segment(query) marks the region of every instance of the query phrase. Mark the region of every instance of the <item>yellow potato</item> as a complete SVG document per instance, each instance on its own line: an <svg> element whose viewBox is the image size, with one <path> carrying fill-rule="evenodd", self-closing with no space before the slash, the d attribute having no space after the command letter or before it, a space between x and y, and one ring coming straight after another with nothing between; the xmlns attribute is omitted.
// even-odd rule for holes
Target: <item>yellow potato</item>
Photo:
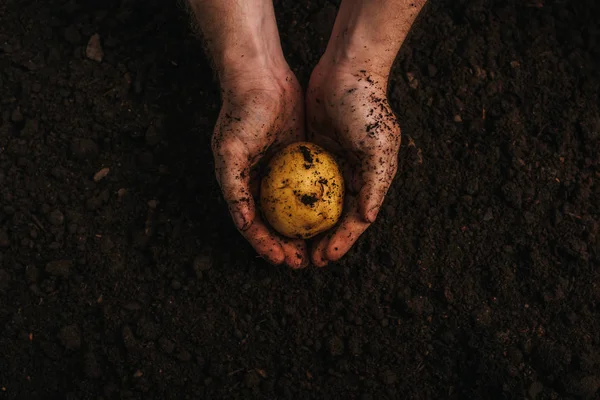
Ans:
<svg viewBox="0 0 600 400"><path fill-rule="evenodd" d="M286 147L273 157L262 180L260 198L263 215L269 224L282 235L292 238L308 239L334 226L340 218L343 209L344 187L344 181L339 167L332 155L322 148L314 144L306 142L297 142Z"/></svg>

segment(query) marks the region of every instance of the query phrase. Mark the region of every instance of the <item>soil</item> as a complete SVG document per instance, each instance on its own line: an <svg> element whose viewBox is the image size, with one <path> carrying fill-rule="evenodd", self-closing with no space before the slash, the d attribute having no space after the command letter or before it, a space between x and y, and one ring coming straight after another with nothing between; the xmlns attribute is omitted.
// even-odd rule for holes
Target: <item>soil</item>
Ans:
<svg viewBox="0 0 600 400"><path fill-rule="evenodd" d="M234 229L214 177L209 137L221 103L211 67L181 5L156 0L0 1L0 399L188 399L197 398L522 399L600 398L600 219L599 3L595 0L430 0L400 52L390 83L390 99L404 131L399 173L378 219L344 260L323 269L309 268L298 272L266 265ZM326 1L277 0L276 7L285 54L303 85L325 47L338 6ZM97 32L103 53L86 54L87 43Z"/></svg>

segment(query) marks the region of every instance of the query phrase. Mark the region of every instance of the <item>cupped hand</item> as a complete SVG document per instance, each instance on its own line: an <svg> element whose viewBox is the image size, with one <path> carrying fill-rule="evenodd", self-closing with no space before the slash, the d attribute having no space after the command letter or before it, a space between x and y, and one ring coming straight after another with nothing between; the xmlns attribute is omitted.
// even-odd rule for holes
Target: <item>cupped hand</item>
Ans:
<svg viewBox="0 0 600 400"><path fill-rule="evenodd" d="M304 104L301 88L294 74L287 68L275 71L264 69L247 70L221 80L223 104L214 131L212 142L216 176L236 227L254 248L258 254L272 264L280 264L284 263L293 268L305 267L310 262L304 241L284 238L272 231L263 221L257 204L259 183L256 172L262 160L268 159L269 155L286 145L293 142L304 140Z"/></svg>
<svg viewBox="0 0 600 400"><path fill-rule="evenodd" d="M387 77L361 69L356 69L349 66L340 66L331 68L325 65L318 65L311 76L306 101L307 122L309 139L334 153L339 157L346 184L346 195L343 215L337 226L330 232L316 240L311 251L311 256L314 266L326 266L331 261L336 261L349 251L359 237L375 220L397 170L397 160L401 137L398 121L387 100Z"/></svg>

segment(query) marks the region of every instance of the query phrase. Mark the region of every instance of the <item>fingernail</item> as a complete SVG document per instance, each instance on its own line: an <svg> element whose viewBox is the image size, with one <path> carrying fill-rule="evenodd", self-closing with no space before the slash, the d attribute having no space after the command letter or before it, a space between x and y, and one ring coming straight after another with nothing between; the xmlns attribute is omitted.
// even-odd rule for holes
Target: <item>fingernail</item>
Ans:
<svg viewBox="0 0 600 400"><path fill-rule="evenodd" d="M232 217L236 226L239 230L243 231L248 228L247 227L247 223L242 214L240 211L232 211Z"/></svg>
<svg viewBox="0 0 600 400"><path fill-rule="evenodd" d="M373 223L376 219L380 208L379 207L375 207L368 211L367 216L367 218L368 222Z"/></svg>

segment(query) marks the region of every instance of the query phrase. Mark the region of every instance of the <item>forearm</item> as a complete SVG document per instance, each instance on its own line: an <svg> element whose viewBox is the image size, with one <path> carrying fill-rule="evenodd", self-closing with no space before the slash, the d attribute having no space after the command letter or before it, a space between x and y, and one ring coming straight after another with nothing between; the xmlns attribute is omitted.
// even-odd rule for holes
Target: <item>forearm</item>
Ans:
<svg viewBox="0 0 600 400"><path fill-rule="evenodd" d="M364 66L364 69L387 77L397 54L409 31L414 21L425 4L427 0L343 0L338 13L330 40L322 62L334 64L349 64L355 67Z"/></svg>
<svg viewBox="0 0 600 400"><path fill-rule="evenodd" d="M208 50L221 79L241 73L245 70L256 70L257 66L265 69L278 68L285 63L282 51L274 13L272 0L188 0L204 38Z"/></svg>

